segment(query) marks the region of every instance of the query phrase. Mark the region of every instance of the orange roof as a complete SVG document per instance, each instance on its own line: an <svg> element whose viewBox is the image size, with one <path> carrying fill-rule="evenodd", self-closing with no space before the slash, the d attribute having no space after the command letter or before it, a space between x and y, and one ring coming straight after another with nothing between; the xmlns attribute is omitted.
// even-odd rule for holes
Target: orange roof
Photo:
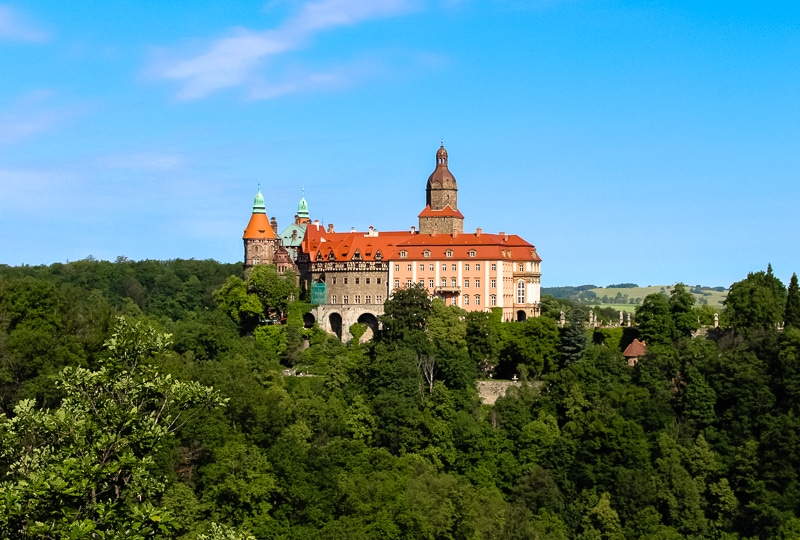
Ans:
<svg viewBox="0 0 800 540"><path fill-rule="evenodd" d="M459 218L464 219L463 214L459 211L453 209L450 205L446 205L442 210L435 210L431 209L430 205L426 205L425 209L417 217L455 217Z"/></svg>
<svg viewBox="0 0 800 540"><path fill-rule="evenodd" d="M646 342L634 339L632 343L628 345L628 346L623 353L623 357L627 358L638 357L644 356L646 352Z"/></svg>
<svg viewBox="0 0 800 540"><path fill-rule="evenodd" d="M243 235L243 239L269 239L276 238L276 235L271 226L267 215L263 213L253 213Z"/></svg>
<svg viewBox="0 0 800 540"><path fill-rule="evenodd" d="M358 257L362 260L375 260L379 251L382 260L415 259L431 258L436 259L481 259L523 261L541 261L534 246L517 235L481 234L474 233L453 235L441 234L436 235L413 233L409 231L396 231L367 233L361 232L332 233L325 231L324 227L311 224L307 229L302 245L303 252L309 254L311 261L316 261L318 255L324 260L348 261ZM406 257L400 257L401 250L406 252ZM451 251L452 255L447 258L446 251ZM425 251L429 251L429 257L425 256ZM475 252L474 257L470 255L471 250Z"/></svg>

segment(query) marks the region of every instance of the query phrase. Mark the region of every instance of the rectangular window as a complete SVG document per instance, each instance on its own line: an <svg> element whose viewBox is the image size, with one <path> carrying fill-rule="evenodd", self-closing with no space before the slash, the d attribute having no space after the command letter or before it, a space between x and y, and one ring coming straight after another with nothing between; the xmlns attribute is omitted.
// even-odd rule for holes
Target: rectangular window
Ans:
<svg viewBox="0 0 800 540"><path fill-rule="evenodd" d="M469 305L469 295L465 295L463 298L463 303L465 306Z"/></svg>
<svg viewBox="0 0 800 540"><path fill-rule="evenodd" d="M497 296L492 294L490 298L491 306L496 306L497 304Z"/></svg>
<svg viewBox="0 0 800 540"><path fill-rule="evenodd" d="M348 277L344 277L343 280L343 284L347 285L348 283Z"/></svg>
<svg viewBox="0 0 800 540"><path fill-rule="evenodd" d="M469 272L469 263L468 263L464 265L464 272Z"/></svg>
<svg viewBox="0 0 800 540"><path fill-rule="evenodd" d="M496 271L497 267L496 263L492 263L491 266L491 271Z"/></svg>
<svg viewBox="0 0 800 540"><path fill-rule="evenodd" d="M481 304L481 300L480 295L475 295L475 305L478 306Z"/></svg>
<svg viewBox="0 0 800 540"><path fill-rule="evenodd" d="M456 265L455 263L451 265L452 269L453 272L457 271L457 263Z"/></svg>
<svg viewBox="0 0 800 540"><path fill-rule="evenodd" d="M357 294L357 295L354 296L355 304L360 304L361 302L361 296Z"/></svg>
<svg viewBox="0 0 800 540"><path fill-rule="evenodd" d="M475 279L475 286L476 288L480 288L480 279Z"/></svg>
<svg viewBox="0 0 800 540"><path fill-rule="evenodd" d="M397 271L399 271L399 267L400 268L399 264L395 264L394 266L394 270Z"/></svg>
<svg viewBox="0 0 800 540"><path fill-rule="evenodd" d="M424 272L425 268L425 264L421 262L419 270L422 272Z"/></svg>
<svg viewBox="0 0 800 540"><path fill-rule="evenodd" d="M429 266L429 271L432 272L434 271L434 266L435 265L431 264Z"/></svg>
<svg viewBox="0 0 800 540"><path fill-rule="evenodd" d="M360 277L355 277L355 283L356 285L360 284Z"/></svg>
<svg viewBox="0 0 800 540"><path fill-rule="evenodd" d="M491 284L491 288L496 288L496 279L491 279L490 286Z"/></svg>
<svg viewBox="0 0 800 540"><path fill-rule="evenodd" d="M464 286L465 288L469 288L469 279L464 279Z"/></svg>
<svg viewBox="0 0 800 540"><path fill-rule="evenodd" d="M451 283L453 288L457 288L457 280L456 278L452 278Z"/></svg>
<svg viewBox="0 0 800 540"><path fill-rule="evenodd" d="M336 304L337 302L337 297L336 295L332 295L331 298L331 302L332 304Z"/></svg>
<svg viewBox="0 0 800 540"><path fill-rule="evenodd" d="M444 278L441 278L441 285L442 287L446 287L446 278L442 277Z"/></svg>
<svg viewBox="0 0 800 540"><path fill-rule="evenodd" d="M349 302L349 300L348 295L343 295L343 304L348 304Z"/></svg>
<svg viewBox="0 0 800 540"><path fill-rule="evenodd" d="M383 299L382 295L377 295L376 298L376 302L379 304L383 303Z"/></svg>
<svg viewBox="0 0 800 540"><path fill-rule="evenodd" d="M371 278L370 277L366 277L365 280L365 282L368 286L371 282Z"/></svg>
<svg viewBox="0 0 800 540"><path fill-rule="evenodd" d="M481 266L480 263L476 263L475 265L475 269L476 271L480 271L481 270Z"/></svg>
<svg viewBox="0 0 800 540"><path fill-rule="evenodd" d="M333 285L337 284L337 277L333 276L335 277L332 277L332 283Z"/></svg>
<svg viewBox="0 0 800 540"><path fill-rule="evenodd" d="M424 286L424 279L421 279L421 277L418 281L419 285Z"/></svg>
<svg viewBox="0 0 800 540"><path fill-rule="evenodd" d="M376 282L379 286L382 282L382 278L381 277L377 277L376 280Z"/></svg>
<svg viewBox="0 0 800 540"><path fill-rule="evenodd" d="M371 304L371 295L365 295L365 304Z"/></svg>
<svg viewBox="0 0 800 540"><path fill-rule="evenodd" d="M434 286L434 281L435 280L431 279L429 281L429 288L433 288Z"/></svg>
<svg viewBox="0 0 800 540"><path fill-rule="evenodd" d="M410 288L412 283L410 279L407 279L406 282L406 288Z"/></svg>
<svg viewBox="0 0 800 540"><path fill-rule="evenodd" d="M395 289L398 289L400 287L400 283L398 279L395 279L394 281L394 285Z"/></svg>
<svg viewBox="0 0 800 540"><path fill-rule="evenodd" d="M524 264L519 264L518 267L519 271L522 272L524 271Z"/></svg>
<svg viewBox="0 0 800 540"><path fill-rule="evenodd" d="M442 271L446 271L447 269L447 264L443 263L442 266Z"/></svg>
<svg viewBox="0 0 800 540"><path fill-rule="evenodd" d="M412 264L408 264L407 267L407 271L411 272L412 270Z"/></svg>

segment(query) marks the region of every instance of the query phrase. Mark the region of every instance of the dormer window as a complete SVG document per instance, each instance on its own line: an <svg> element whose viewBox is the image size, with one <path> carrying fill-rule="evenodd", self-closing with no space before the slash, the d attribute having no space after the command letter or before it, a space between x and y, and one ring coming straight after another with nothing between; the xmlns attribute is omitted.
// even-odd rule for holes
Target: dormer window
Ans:
<svg viewBox="0 0 800 540"><path fill-rule="evenodd" d="M361 260L361 254L359 249L357 249L354 251L353 258L355 260Z"/></svg>
<svg viewBox="0 0 800 540"><path fill-rule="evenodd" d="M407 251L403 250L401 251L400 252L400 257L402 258L406 258L407 256Z"/></svg>
<svg viewBox="0 0 800 540"><path fill-rule="evenodd" d="M330 250L328 257L328 260L333 261L334 261L337 259L333 250Z"/></svg>
<svg viewBox="0 0 800 540"><path fill-rule="evenodd" d="M446 257L452 257L453 255L453 251L451 250L447 250L445 253Z"/></svg>
<svg viewBox="0 0 800 540"><path fill-rule="evenodd" d="M470 250L469 252L469 256L471 257L475 257L476 255L476 251L474 250Z"/></svg>
<svg viewBox="0 0 800 540"><path fill-rule="evenodd" d="M381 250L377 250L375 256L375 260L380 260L382 259L382 255Z"/></svg>
<svg viewBox="0 0 800 540"><path fill-rule="evenodd" d="M426 258L429 258L431 254L432 253L428 250L426 250L423 252L423 256Z"/></svg>

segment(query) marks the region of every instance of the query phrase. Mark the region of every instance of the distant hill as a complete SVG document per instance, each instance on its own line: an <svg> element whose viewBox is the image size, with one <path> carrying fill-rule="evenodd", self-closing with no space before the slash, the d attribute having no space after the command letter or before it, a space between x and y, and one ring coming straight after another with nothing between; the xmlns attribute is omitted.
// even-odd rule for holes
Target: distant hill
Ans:
<svg viewBox="0 0 800 540"><path fill-rule="evenodd" d="M671 292L673 285L652 285L641 287L633 283L621 283L602 287L591 285L552 287L542 287L542 295L551 295L555 298L575 301L585 305L606 305L618 307L627 306L634 308L641 303L648 294L662 293L668 296ZM715 308L721 308L729 290L724 287L711 287L698 285L692 286L687 285L687 289L694 295L697 301L696 305L708 305Z"/></svg>

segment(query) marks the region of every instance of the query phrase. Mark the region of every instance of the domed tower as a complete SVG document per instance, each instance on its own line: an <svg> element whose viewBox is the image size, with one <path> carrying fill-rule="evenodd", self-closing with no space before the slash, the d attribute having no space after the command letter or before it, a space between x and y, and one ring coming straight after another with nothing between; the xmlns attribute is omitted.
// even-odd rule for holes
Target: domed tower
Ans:
<svg viewBox="0 0 800 540"><path fill-rule="evenodd" d="M244 250L244 266L246 270L257 264L274 264L275 254L279 246L279 241L266 213L265 200L259 188L254 200L251 218L243 234Z"/></svg>
<svg viewBox="0 0 800 540"><path fill-rule="evenodd" d="M426 189L426 207L419 215L419 231L423 234L431 234L435 233L454 234L463 233L463 216L458 209L457 196L457 183L455 178L448 168L448 154L442 143L436 154L436 166L428 179Z"/></svg>

